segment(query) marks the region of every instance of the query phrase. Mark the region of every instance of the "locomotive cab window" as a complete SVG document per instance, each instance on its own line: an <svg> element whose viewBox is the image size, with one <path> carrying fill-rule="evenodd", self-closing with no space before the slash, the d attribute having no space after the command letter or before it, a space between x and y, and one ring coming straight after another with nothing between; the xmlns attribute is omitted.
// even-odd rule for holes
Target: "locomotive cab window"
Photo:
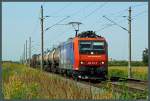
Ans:
<svg viewBox="0 0 150 101"><path fill-rule="evenodd" d="M82 54L91 54L92 51L94 54L101 54L105 53L104 46L105 45L104 42L100 41L79 41L79 52Z"/></svg>
<svg viewBox="0 0 150 101"><path fill-rule="evenodd" d="M95 50L99 50L104 49L104 42L93 42L93 49Z"/></svg>
<svg viewBox="0 0 150 101"><path fill-rule="evenodd" d="M91 48L91 42L81 41L80 44L80 49L83 50L90 50Z"/></svg>

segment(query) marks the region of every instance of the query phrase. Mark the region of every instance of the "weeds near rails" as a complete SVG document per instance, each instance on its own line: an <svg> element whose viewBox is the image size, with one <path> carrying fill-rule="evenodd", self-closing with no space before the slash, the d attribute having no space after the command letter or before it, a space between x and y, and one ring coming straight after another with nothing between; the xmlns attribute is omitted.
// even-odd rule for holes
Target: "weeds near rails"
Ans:
<svg viewBox="0 0 150 101"><path fill-rule="evenodd" d="M109 84L107 86L108 89L102 88L98 90L95 89L91 87L83 87L79 86L76 82L64 79L63 80L60 76L44 72L42 72L42 71L30 68L27 68L26 66L19 64L7 63L9 64L3 64L3 69L2 67L3 73L3 90L4 98L7 99L113 99L126 97L118 94L113 91L112 86L113 85Z"/></svg>
<svg viewBox="0 0 150 101"><path fill-rule="evenodd" d="M5 71L3 75L5 75L8 73L7 70L9 70L9 74L11 75L4 76L3 79L3 91L5 99L45 99L90 99L95 98L92 96L92 92L90 92L90 88L85 88L81 87L75 82L73 82L69 80L62 79L62 78L58 76L53 74L47 73L37 70L30 68L26 68L25 66L17 64L8 64L8 67L5 63L3 67L3 71L4 69ZM102 95L100 91L98 94L101 95ZM98 97L97 95L97 99L99 98L100 100L100 96Z"/></svg>
<svg viewBox="0 0 150 101"><path fill-rule="evenodd" d="M11 99L9 98L14 99L22 99L29 98L27 99L35 98L39 95L38 94L37 92L39 87L38 88L38 84L34 83L29 84L31 85L26 85L26 84L22 82L22 80L16 76L15 75L9 78L9 83L4 83L4 92L3 90L6 99Z"/></svg>
<svg viewBox="0 0 150 101"><path fill-rule="evenodd" d="M111 83L107 83L105 87L101 88L101 89L97 94L93 94L92 99L113 99L114 98L113 95L113 91ZM94 90L94 92L95 92L95 91ZM114 94L115 94L115 93L114 92Z"/></svg>

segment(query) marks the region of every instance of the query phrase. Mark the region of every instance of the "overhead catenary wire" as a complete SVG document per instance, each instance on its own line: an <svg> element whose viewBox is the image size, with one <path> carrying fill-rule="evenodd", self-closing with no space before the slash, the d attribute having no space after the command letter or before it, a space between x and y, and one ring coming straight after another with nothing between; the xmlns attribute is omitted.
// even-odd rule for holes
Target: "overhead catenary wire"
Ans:
<svg viewBox="0 0 150 101"><path fill-rule="evenodd" d="M94 23L92 23L90 28L95 28L95 26L97 26L99 23L105 23L100 18L99 21L95 21ZM108 24L102 24L103 27L104 25L108 25ZM121 21L124 21L124 19L122 19ZM102 17L103 18L103 17ZM110 25L110 24L109 24ZM112 25L112 24L111 25Z"/></svg>
<svg viewBox="0 0 150 101"><path fill-rule="evenodd" d="M46 31L56 25L68 18L69 18L68 15L67 17L59 21L55 24L51 26L44 31ZM43 19L44 21L44 18L48 17L52 17L50 16L43 16L42 20ZM65 9L65 7L64 7L60 10ZM43 7L42 5L41 7ZM44 5L44 4L43 3L43 5ZM57 13L58 13L58 12L57 11Z"/></svg>
<svg viewBox="0 0 150 101"><path fill-rule="evenodd" d="M68 18L64 18L64 19L54 24L48 28L47 27L45 31L55 26L56 25L68 25L66 24L60 24L63 20L67 19L76 15L77 15L77 12L81 11L89 6L89 4L87 5L81 9L76 12L71 14ZM54 17L60 17L58 16L51 16ZM65 6L64 8L66 8ZM91 4L91 3L90 2L90 4ZM67 6L67 5L66 4L66 6ZM62 10L61 9L61 11L62 11Z"/></svg>
<svg viewBox="0 0 150 101"><path fill-rule="evenodd" d="M102 8L106 3L104 3L102 4L97 8L92 11L90 13L82 18L79 19L83 21L84 20L96 12L97 11ZM80 13L79 12L81 12L83 9L87 8L90 4L89 4L82 8L82 9L80 9L76 12L70 15L70 17L72 17ZM82 20L82 19L84 19ZM80 22L82 22L80 21Z"/></svg>
<svg viewBox="0 0 150 101"><path fill-rule="evenodd" d="M66 5L59 9L59 10L55 11L52 13L47 15L47 16L44 17L53 17L53 18L58 18L59 17L60 18L60 17L66 17L66 16L59 16L55 14L57 14L63 11L65 9L68 7L72 4L72 2L69 2L70 3L65 5ZM42 5L44 5L46 3L44 2ZM43 6L43 7L45 7ZM51 15L49 16L49 15ZM54 15L55 15L55 16ZM45 18L44 19L45 19Z"/></svg>
<svg viewBox="0 0 150 101"><path fill-rule="evenodd" d="M106 16L111 15L111 16L120 14L121 13L125 11L128 11L128 7L126 8L113 13L107 14L105 14ZM135 5L131 5L129 6L133 8L132 9L136 7L138 7L143 6L148 4L137 4Z"/></svg>
<svg viewBox="0 0 150 101"><path fill-rule="evenodd" d="M95 13L98 9L99 8L95 9L87 15L84 17L87 18L91 15ZM67 6L67 4L65 8L65 6L63 7L64 9L63 10L68 7ZM135 5L135 7L139 6L143 6L141 5ZM57 25L59 24L55 24L50 27L52 27L56 25ZM91 4L89 4L85 6L85 7L89 7L87 6ZM73 16L72 14L71 18ZM82 10L77 10L80 11ZM75 12L74 14L76 15ZM100 7L100 6L99 5L99 7ZM59 11L59 10L58 9L58 11ZM62 11L62 10L61 9L61 11ZM79 13L78 12L78 14L79 14ZM60 25L61 25L61 24L60 23ZM83 8L84 8L84 7L83 7Z"/></svg>
<svg viewBox="0 0 150 101"><path fill-rule="evenodd" d="M103 24L104 27L96 31L97 32L101 31L107 28L114 26L116 24ZM120 23L126 20L124 19L121 20L116 23ZM107 26L104 26L105 25Z"/></svg>
<svg viewBox="0 0 150 101"><path fill-rule="evenodd" d="M96 13L99 10L102 9L107 4L107 2L100 5L101 5L89 13L89 14L83 17L82 19L84 19L82 21L84 20L93 14ZM95 23L91 24L92 26L94 26L94 24L98 23L97 21ZM85 25L84 27L88 28ZM91 27L90 28L91 28ZM91 30L92 30L92 29Z"/></svg>
<svg viewBox="0 0 150 101"><path fill-rule="evenodd" d="M40 12L37 13L38 18L36 19L35 20L35 25L33 25L33 28L30 33L31 35L35 33L36 30L37 32L36 28L37 29L39 23L39 19L38 19L40 15Z"/></svg>
<svg viewBox="0 0 150 101"><path fill-rule="evenodd" d="M95 12L100 8L102 8L100 7L104 5L100 5L100 6L91 12L87 15L84 17L86 18ZM57 11L57 13L63 10L69 6L72 2L70 2L70 3L65 5L64 7ZM135 5L131 5L132 7L136 7L145 5L147 4L139 4ZM43 0L43 4L41 5L45 5L45 1L44 3L45 0ZM118 12L121 12L125 10L127 10L127 8L125 9ZM85 8L89 6L89 3L86 7L85 5ZM79 11L81 11L80 9ZM118 13L117 11L116 13ZM75 12L74 14L76 14ZM104 4L105 6L105 3ZM111 13L111 15L112 15L112 14ZM73 15L72 14L72 16L73 16Z"/></svg>
<svg viewBox="0 0 150 101"><path fill-rule="evenodd" d="M85 19L90 16L103 7L107 4L107 2L100 5L100 6L89 13L89 14L84 17L84 19Z"/></svg>
<svg viewBox="0 0 150 101"><path fill-rule="evenodd" d="M69 14L70 18L76 16L78 14L80 13L78 12L80 12L84 9L88 7L90 7L88 6L92 4L90 3L84 7L83 8L78 10L78 11L73 13L70 15ZM59 10L57 10L57 13L63 11L63 10L69 6L71 6L69 5L73 3L71 1L70 3L65 5L64 7ZM51 13L54 14L53 16L48 16L51 17L55 18L62 17L67 17L65 16L54 16L56 13L56 12ZM61 25L60 23L59 25ZM64 23L63 25L65 25ZM58 25L58 24L57 23L57 25Z"/></svg>
<svg viewBox="0 0 150 101"><path fill-rule="evenodd" d="M69 7L72 3L73 2L70 2L68 3L58 10L53 12L52 15L55 15L61 12L65 9Z"/></svg>
<svg viewBox="0 0 150 101"><path fill-rule="evenodd" d="M122 17L120 13L122 13L124 11L128 11L128 8L125 9L118 11L120 12L115 12L118 14L120 14L120 15L115 16L115 19L114 20L118 18L119 17L120 17L124 18ZM93 28L96 24L97 26L97 23L103 23L103 21L99 21L95 21L95 23L91 24ZM111 14L105 14L106 16L111 15L112 18L113 14L116 14L114 13L109 13ZM99 20L101 18L97 19ZM113 17L113 18L114 18L114 17Z"/></svg>
<svg viewBox="0 0 150 101"><path fill-rule="evenodd" d="M35 19L37 20L34 27L33 28L32 32L31 30L31 35L34 34L38 35L36 34L37 30L37 29L39 25L39 19Z"/></svg>
<svg viewBox="0 0 150 101"><path fill-rule="evenodd" d="M146 10L143 11L138 13L133 16L131 17L133 17L132 20L136 18L134 17L141 16L143 14L147 12L148 14L148 11Z"/></svg>
<svg viewBox="0 0 150 101"><path fill-rule="evenodd" d="M84 15L85 19L86 19L93 14L98 11L95 9L91 11L90 13L85 16ZM143 13L146 13L146 11L143 11L133 16L132 20L136 19L136 17L141 16ZM107 29L107 28L111 27L116 24L108 24L108 25L104 26L104 28L100 29L98 31L104 30L104 29ZM59 23L58 22L51 26L50 26L52 28L53 26L55 26L55 25L65 25L65 24L59 24L60 22ZM142 6L140 3L139 5L134 5L134 7L139 7ZM31 33L35 33L35 30L37 25L35 25L34 30ZM74 15L70 16L71 17L75 16L75 15L78 15L74 13ZM66 8L64 7L64 9L63 10L60 10L60 11L63 11ZM52 16L52 17L59 17L59 16ZM81 12L81 9L77 10ZM119 17L119 15L114 17ZM121 21L124 21L124 19L122 20ZM89 6L90 4L88 4ZM127 9L125 11L129 9ZM122 13L121 11L120 13ZM143 4L146 5L146 4ZM88 7L88 6L86 5ZM79 12L78 13L79 14ZM45 3L45 2L44 2ZM67 8L67 7L66 7ZM84 7L83 7L84 8ZM59 11L58 12L59 12ZM91 14L91 15L90 14ZM121 16L120 16L121 17ZM135 18L134 18L135 17ZM84 20L84 19L83 19ZM118 22L118 21L117 21ZM120 22L120 21L119 21ZM58 24L57 24L58 23ZM84 26L85 27L85 26ZM60 36L61 36L61 35Z"/></svg>
<svg viewBox="0 0 150 101"><path fill-rule="evenodd" d="M64 18L56 23L45 29L45 31L49 30L51 28L56 25L69 18L71 16L68 16Z"/></svg>
<svg viewBox="0 0 150 101"><path fill-rule="evenodd" d="M116 24L109 24L100 29L95 32L97 32L101 31L105 29L113 26L114 25Z"/></svg>
<svg viewBox="0 0 150 101"><path fill-rule="evenodd" d="M100 5L99 7L95 9L87 15L86 14L85 19L89 16L93 14L94 13L103 6L106 4L104 2L104 5ZM142 6L144 4L139 4L137 5L133 5L132 7ZM68 5L66 5L61 9L65 9L69 4L66 4ZM125 11L123 10L128 10L127 7L126 9L119 11L120 12ZM89 7L89 3L86 7L85 5L85 9L88 5ZM72 14L71 18L73 16ZM144 5L146 5L145 3ZM80 9L79 11L81 11ZM76 14L75 12L74 14ZM84 7L83 6L83 8L84 8ZM79 13L78 12L78 14L79 14ZM55 25L56 25L56 24L55 23ZM53 26L52 25L52 27L53 27ZM118 12L117 12L117 13L118 13Z"/></svg>
<svg viewBox="0 0 150 101"><path fill-rule="evenodd" d="M67 17L59 21L48 28L46 28L46 30L44 31L46 31L56 25L68 18L69 18L68 15ZM66 8L72 3L70 1L70 3L66 5L62 8L58 10L56 10L58 11L54 13L54 14L58 13L57 14L62 11ZM60 17L58 16L45 16L48 17ZM42 5L46 4L45 3L44 1Z"/></svg>
<svg viewBox="0 0 150 101"><path fill-rule="evenodd" d="M75 12L71 14L70 13L70 18L74 18L73 17L78 15L79 13L80 12L84 10L85 9L87 9L87 7L90 7L91 3L88 4ZM67 25L65 24L58 24L61 25Z"/></svg>
<svg viewBox="0 0 150 101"><path fill-rule="evenodd" d="M107 3L108 2L104 3L100 5L95 9L93 10L88 14L79 20L82 20L80 22L86 19L93 14L104 7Z"/></svg>
<svg viewBox="0 0 150 101"><path fill-rule="evenodd" d="M105 14L106 16L110 16L108 15L112 16L117 15L121 15L119 14L125 11L128 11L128 8L124 8L126 9L123 9L113 13Z"/></svg>
<svg viewBox="0 0 150 101"><path fill-rule="evenodd" d="M40 17L40 11L38 12L38 18L36 19L35 25L34 25L33 30L31 31L31 35L32 35L32 40L34 40L34 41L30 42L33 43L34 47L37 46L37 44L38 42L36 42L36 44L35 44L34 35L36 35L37 36L38 34L37 34L37 29L39 27L39 17ZM34 43L33 42L34 42ZM35 44L35 45L34 44ZM38 46L39 46L39 45ZM39 50L39 49L38 49Z"/></svg>
<svg viewBox="0 0 150 101"><path fill-rule="evenodd" d="M119 18L120 17L121 18L122 16L122 19L124 15L122 14L125 14L121 12L128 11L128 8L125 8L125 9L117 11L118 12L107 14L104 15L109 16L110 16L114 18L114 20ZM131 5L129 6L133 8L132 9L139 7L141 7L146 5L148 4L137 4L135 5Z"/></svg>
<svg viewBox="0 0 150 101"><path fill-rule="evenodd" d="M66 17L64 16L59 16L55 14L58 14L64 10L65 9L69 7L72 3L73 2L70 2L68 3L61 8L55 11L50 14L47 15L51 15L46 17L50 17L57 18L60 17L58 18L62 17ZM43 5L46 3L44 2L42 5ZM45 6L43 6L43 7L44 7ZM54 15L55 15L55 16L54 17Z"/></svg>
<svg viewBox="0 0 150 101"><path fill-rule="evenodd" d="M146 13L147 10L145 10L132 16L133 18L130 20L132 20L137 19L133 17L136 17L139 16L144 13ZM110 27L111 27L116 24L110 24L96 31L98 32ZM137 5L131 6L133 7L142 6L147 4L139 4ZM125 19L118 21L120 22L125 21L123 20ZM128 9L123 9L126 10ZM121 17L121 16L120 15L120 17Z"/></svg>
<svg viewBox="0 0 150 101"><path fill-rule="evenodd" d="M71 33L73 31L65 31L67 30L60 32L59 34L61 33L63 35L60 35L57 37L57 41L58 40L62 37L64 37L62 36L67 34L65 33Z"/></svg>
<svg viewBox="0 0 150 101"><path fill-rule="evenodd" d="M132 8L139 7L146 5L148 5L148 3L146 4L142 4L130 5Z"/></svg>
<svg viewBox="0 0 150 101"><path fill-rule="evenodd" d="M90 16L95 13L102 8L108 3L106 2L102 4L101 4L95 9L93 10L89 13L83 17L82 16L79 20L81 21L79 22L82 22L88 18ZM84 26L84 27L88 28L85 26ZM85 25L84 23L83 25ZM86 6L85 7L86 9Z"/></svg>
<svg viewBox="0 0 150 101"><path fill-rule="evenodd" d="M145 10L139 13L135 14L131 20L133 20L137 19L138 16L142 16L140 15L143 14L147 12L147 10ZM105 26L102 28L96 31L97 32L98 32L111 27L115 25L116 24L107 24L109 25ZM117 22L118 23L125 21L125 19L123 19ZM135 17L136 17L136 18L135 19Z"/></svg>
<svg viewBox="0 0 150 101"><path fill-rule="evenodd" d="M93 14L98 10L103 7L106 3L103 4L99 6L99 7L95 9L87 15L86 14L85 19L89 17L89 16ZM45 29L45 31L46 31L54 26L59 24L60 22L57 23L51 26L50 27ZM71 17L74 15L70 16Z"/></svg>
<svg viewBox="0 0 150 101"><path fill-rule="evenodd" d="M118 26L127 31L128 31L128 30L117 23L110 19L105 16L102 16L114 24Z"/></svg>
<svg viewBox="0 0 150 101"><path fill-rule="evenodd" d="M85 9L87 9L87 7L90 7L91 3L88 4L75 12L71 14L70 13L70 17L72 17L76 16L82 11Z"/></svg>
<svg viewBox="0 0 150 101"><path fill-rule="evenodd" d="M125 11L128 11L128 8L127 8L120 10L114 13L106 14L103 15L109 16L109 15L114 18L114 20L118 18L119 17L120 17L124 18L120 15L123 15L121 13ZM95 26L93 25L99 22L97 22L95 23L93 23L92 26ZM111 26L115 24L113 24L108 25ZM113 16L116 15L115 17ZM101 20L100 22L102 22ZM123 20L122 19L122 21L123 21ZM103 29L103 28L102 27L102 29ZM105 29L105 28L104 27L104 29Z"/></svg>

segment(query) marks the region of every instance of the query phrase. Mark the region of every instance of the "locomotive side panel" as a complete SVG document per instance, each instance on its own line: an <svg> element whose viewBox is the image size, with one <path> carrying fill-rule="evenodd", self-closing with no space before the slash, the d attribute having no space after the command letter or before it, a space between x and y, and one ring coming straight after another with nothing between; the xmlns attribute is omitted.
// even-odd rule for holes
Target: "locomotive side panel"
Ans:
<svg viewBox="0 0 150 101"><path fill-rule="evenodd" d="M72 69L74 61L73 47L73 43L72 42L69 42L62 44L60 48L60 66L58 67L62 68L67 69Z"/></svg>
<svg viewBox="0 0 150 101"><path fill-rule="evenodd" d="M73 59L74 56L73 51L73 46L72 42L68 43L67 42L65 49L66 47L66 68L68 69L72 69L74 61L73 63Z"/></svg>
<svg viewBox="0 0 150 101"><path fill-rule="evenodd" d="M65 63L64 60L64 45L61 45L60 48L60 63L59 67L61 68L65 68L64 63Z"/></svg>

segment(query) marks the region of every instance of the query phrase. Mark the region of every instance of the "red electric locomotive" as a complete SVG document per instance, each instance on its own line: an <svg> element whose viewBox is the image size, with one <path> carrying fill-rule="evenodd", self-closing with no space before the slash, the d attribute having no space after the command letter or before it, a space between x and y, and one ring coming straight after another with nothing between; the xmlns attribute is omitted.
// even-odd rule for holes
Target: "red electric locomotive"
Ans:
<svg viewBox="0 0 150 101"><path fill-rule="evenodd" d="M73 78L90 79L106 79L108 70L108 50L107 52L108 47L105 38L97 35L91 31L87 31L87 32L80 34L73 38L71 38L65 42L62 43L56 48L44 55L44 64L45 70L51 71L54 72L66 74L72 76ZM40 55L34 55L32 59L33 59L34 64L39 64L41 60Z"/></svg>
<svg viewBox="0 0 150 101"><path fill-rule="evenodd" d="M85 78L92 79L98 79L105 78L107 77L108 67L108 58L107 43L104 37L99 36L95 35L94 37L90 37L90 35L86 35L88 36L75 37L73 41L74 43L74 66L73 64L74 73L72 73L80 78L82 78L87 79Z"/></svg>

